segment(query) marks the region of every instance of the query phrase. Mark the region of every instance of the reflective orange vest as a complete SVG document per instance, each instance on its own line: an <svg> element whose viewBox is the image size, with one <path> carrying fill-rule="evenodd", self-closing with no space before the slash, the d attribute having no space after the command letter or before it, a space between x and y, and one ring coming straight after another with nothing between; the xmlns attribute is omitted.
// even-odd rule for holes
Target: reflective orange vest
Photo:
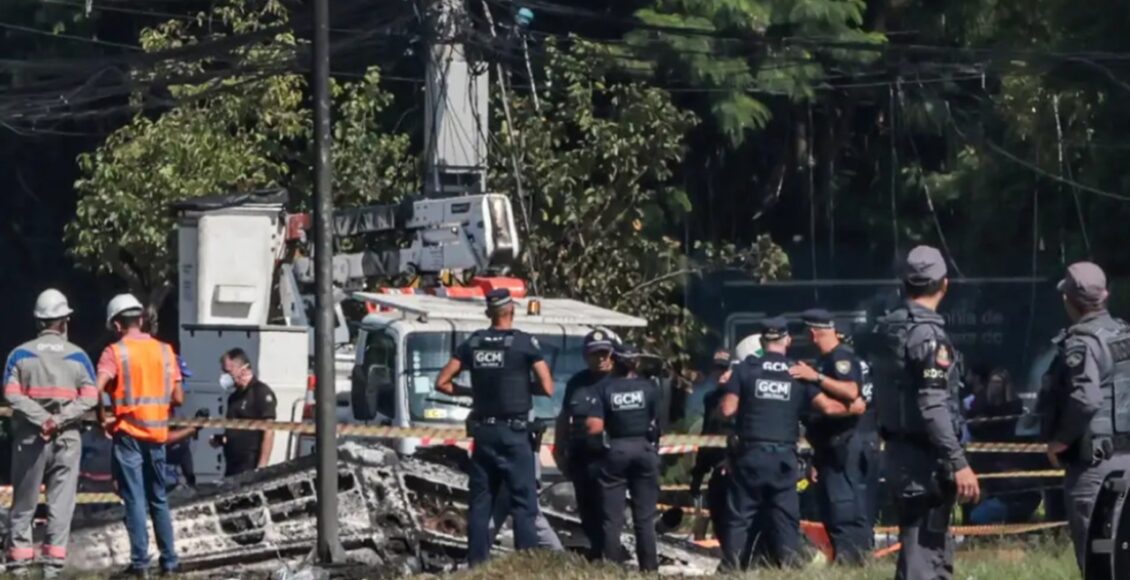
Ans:
<svg viewBox="0 0 1130 580"><path fill-rule="evenodd" d="M117 363L118 370L111 396L116 420L111 432L122 432L142 441L158 443L166 443L168 436L168 424L176 364L176 358L170 346L155 339L147 337L130 338L126 337L109 347Z"/></svg>

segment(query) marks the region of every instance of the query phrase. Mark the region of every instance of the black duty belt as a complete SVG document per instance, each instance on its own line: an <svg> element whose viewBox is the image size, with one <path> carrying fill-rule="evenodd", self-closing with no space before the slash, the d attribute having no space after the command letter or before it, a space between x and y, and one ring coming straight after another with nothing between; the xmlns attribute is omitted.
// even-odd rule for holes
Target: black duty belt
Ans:
<svg viewBox="0 0 1130 580"><path fill-rule="evenodd" d="M896 433L883 429L879 432L885 441L907 443L922 446L932 447L932 444L928 436L924 433Z"/></svg>
<svg viewBox="0 0 1130 580"><path fill-rule="evenodd" d="M637 435L614 435L609 432L609 441L618 441L641 440L648 440L647 434Z"/></svg>
<svg viewBox="0 0 1130 580"><path fill-rule="evenodd" d="M753 449L773 451L775 452L796 451L796 442L786 442L735 438L731 440L732 445L737 449L744 450L749 450Z"/></svg>
<svg viewBox="0 0 1130 580"><path fill-rule="evenodd" d="M493 425L500 424L512 426L528 426L529 422L525 415L512 415L510 416L495 416L477 417L469 420L471 423L481 425Z"/></svg>

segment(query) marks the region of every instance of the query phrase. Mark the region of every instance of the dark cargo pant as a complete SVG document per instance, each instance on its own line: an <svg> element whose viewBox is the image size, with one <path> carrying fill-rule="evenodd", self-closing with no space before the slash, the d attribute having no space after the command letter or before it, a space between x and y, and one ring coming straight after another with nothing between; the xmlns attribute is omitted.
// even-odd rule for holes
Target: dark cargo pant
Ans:
<svg viewBox="0 0 1130 580"><path fill-rule="evenodd" d="M1086 539L1096 499L1102 485L1108 475L1115 471L1123 471L1130 476L1130 454L1119 454L1094 466L1068 465L1066 469L1065 486L1066 505L1069 527L1076 554L1077 562L1081 571L1084 567L1086 548Z"/></svg>
<svg viewBox="0 0 1130 580"><path fill-rule="evenodd" d="M488 560L492 541L491 522L496 500L502 487L509 489L515 548L521 550L537 548L538 542L535 519L538 510L535 471L535 456L530 444L527 430L515 428L505 422L479 424L473 427L474 447L469 468L468 563L473 566Z"/></svg>
<svg viewBox="0 0 1130 580"><path fill-rule="evenodd" d="M771 557L779 564L791 566L799 565L799 496L796 489L797 473L797 460L795 445L789 444L751 443L735 448L731 456L732 468L727 498L728 512L720 572L733 571L744 566L743 553L747 554L750 537L754 542L769 541Z"/></svg>
<svg viewBox="0 0 1130 580"><path fill-rule="evenodd" d="M829 449L817 454L814 464L818 474L816 489L822 521L834 548L836 564L862 565L868 552L871 540L866 524L865 481L859 466L862 461L862 450L856 443L853 436L850 441L843 444L842 449L836 450Z"/></svg>
<svg viewBox="0 0 1130 580"><path fill-rule="evenodd" d="M939 464L934 452L922 444L894 440L886 442L885 463L890 467L890 477L898 519L901 548L896 569L896 580L950 580L953 576L954 540L949 528L955 497L953 490L940 487L937 478Z"/></svg>
<svg viewBox="0 0 1130 580"><path fill-rule="evenodd" d="M610 447L595 465L595 474L600 488L603 545L601 556L606 560L621 562L623 554L620 539L624 524L625 492L631 491L631 509L639 568L643 571L658 571L657 541L655 523L659 493L659 458L656 446L643 438L611 439Z"/></svg>

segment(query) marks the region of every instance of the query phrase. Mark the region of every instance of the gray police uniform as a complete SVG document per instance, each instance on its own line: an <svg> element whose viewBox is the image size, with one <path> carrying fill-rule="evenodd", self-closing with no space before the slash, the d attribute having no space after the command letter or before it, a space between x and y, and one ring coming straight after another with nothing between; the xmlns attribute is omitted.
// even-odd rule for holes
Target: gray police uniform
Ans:
<svg viewBox="0 0 1130 580"><path fill-rule="evenodd" d="M736 367L725 390L739 399L735 430L729 449L732 470L727 496L728 513L722 545L723 555L720 571L732 571L745 566L743 555L751 538L756 542L765 534L771 547L770 554L780 565L799 565L799 497L796 489L797 475L796 445L799 438L799 424L820 391L812 385L795 380L787 373L791 363L783 354L768 352L759 359L748 359ZM757 529L755 524L761 520L767 529Z"/></svg>
<svg viewBox="0 0 1130 580"><path fill-rule="evenodd" d="M657 422L659 393L654 383L644 378L619 377L603 381L593 388L586 416L604 419L605 449L593 466L600 493L603 547L600 554L603 559L620 562L623 556L620 541L621 532L624 524L625 492L630 490L632 517L640 571L658 571L658 562L655 520L659 495L659 459L657 445L659 437Z"/></svg>
<svg viewBox="0 0 1130 580"><path fill-rule="evenodd" d="M909 301L904 307L891 313L882 321L881 335L885 340L885 353L876 361L878 378L879 426L887 444L884 461L888 468L888 481L894 493L899 522L899 537L902 544L897 567L896 579L949 579L953 573L953 538L949 532L950 516L956 500L954 473L969 466L958 438L963 426L959 393L960 385L953 347L944 329L944 320L938 313Z"/></svg>
<svg viewBox="0 0 1130 580"><path fill-rule="evenodd" d="M1084 568L1087 536L1095 500L1106 477L1114 471L1121 470L1130 473L1130 345L1130 326L1102 310L1085 316L1054 339L1059 354L1045 379L1045 391L1041 393L1040 411L1046 413L1043 434L1046 439L1067 444L1069 448L1060 458L1066 469L1065 488L1069 524L1079 567Z"/></svg>
<svg viewBox="0 0 1130 580"><path fill-rule="evenodd" d="M498 330L493 328L476 332L456 350L456 357L471 374L472 411L468 421L469 431L475 442L469 467L468 561L472 566L484 562L489 556L492 537L490 527L493 509L501 487L508 487L516 550L530 549L538 546L535 518L538 510L535 471L536 456L531 447L528 414L532 407L530 373L532 366L543 359L535 338L519 330Z"/></svg>

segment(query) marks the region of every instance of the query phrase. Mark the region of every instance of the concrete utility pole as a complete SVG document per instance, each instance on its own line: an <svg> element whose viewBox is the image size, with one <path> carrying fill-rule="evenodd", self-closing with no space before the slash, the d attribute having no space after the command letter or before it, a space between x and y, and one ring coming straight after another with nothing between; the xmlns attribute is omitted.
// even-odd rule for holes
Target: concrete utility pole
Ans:
<svg viewBox="0 0 1130 580"><path fill-rule="evenodd" d="M344 562L344 551L340 542L338 525L336 411L334 348L335 311L332 270L333 250L333 220L331 145L332 141L329 48L329 0L313 0L313 51L312 82L314 101L315 188L314 193L314 249L316 298L315 333L316 420L317 490L317 561L322 564L335 564Z"/></svg>
<svg viewBox="0 0 1130 580"><path fill-rule="evenodd" d="M468 23L464 0L434 0L431 39L426 70L425 107L426 165L424 179L424 191L427 196L455 195L486 192L488 116L488 73L485 66L476 71L468 62L460 38Z"/></svg>

